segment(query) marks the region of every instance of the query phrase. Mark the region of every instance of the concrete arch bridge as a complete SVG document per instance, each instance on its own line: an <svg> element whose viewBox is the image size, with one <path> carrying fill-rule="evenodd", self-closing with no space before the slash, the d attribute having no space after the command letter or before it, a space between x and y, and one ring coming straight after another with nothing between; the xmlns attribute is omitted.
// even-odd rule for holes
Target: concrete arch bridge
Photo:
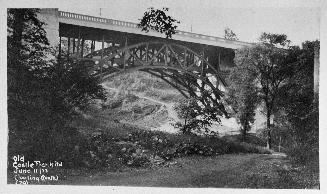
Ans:
<svg viewBox="0 0 327 194"><path fill-rule="evenodd" d="M109 79L118 74L135 71L143 71L160 78L168 83L179 91L183 96L188 97L192 96L200 100L202 104L207 106L209 105L222 106L220 100L223 95L220 85L225 86L226 84L220 72L217 71L203 56L188 48L188 47L176 44L169 41L150 41L122 47L112 46L102 50L96 51L87 55L83 58L79 59L91 67L91 73L102 77L103 80Z"/></svg>
<svg viewBox="0 0 327 194"><path fill-rule="evenodd" d="M123 72L140 71L146 72L162 79L174 87L183 95L187 97L191 96L199 99L206 106L217 106L223 108L222 99L224 88L226 85L224 78L228 75L228 69L234 66L234 50L240 48L252 45L246 42L225 40L227 39L182 31L178 31L172 38L168 40L162 34L152 31L146 33L141 31L135 23L91 16L61 11L57 9L42 9L40 15L44 22L47 23L46 30L49 37L50 43L57 45L57 41L59 36L59 56L64 57L74 58L81 61L90 67L90 73L100 76L104 80ZM90 48L85 47L85 41L89 42Z"/></svg>

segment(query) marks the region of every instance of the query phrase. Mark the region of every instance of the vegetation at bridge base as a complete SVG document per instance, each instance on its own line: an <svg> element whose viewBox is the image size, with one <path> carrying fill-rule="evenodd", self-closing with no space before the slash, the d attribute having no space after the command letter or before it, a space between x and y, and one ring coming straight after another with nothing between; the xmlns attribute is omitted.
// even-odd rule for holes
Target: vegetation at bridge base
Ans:
<svg viewBox="0 0 327 194"><path fill-rule="evenodd" d="M278 144L281 144L281 150L286 152L295 165L304 165L304 168L310 169L311 173L319 173L319 121L318 100L314 98L313 88L314 54L314 49L319 47L319 41L307 41L302 44L302 48L295 46L289 46L290 42L285 35L263 33L258 44L252 47L241 49L236 52L234 74L241 73L242 75L230 80L231 86L230 96L236 96L235 100L245 106L244 100L251 97L255 96L263 102L267 121L266 123L267 127L261 131L261 138L267 138L267 145L275 150L279 150ZM255 87L243 96L243 90L235 90L234 88L242 85ZM243 77L251 78L255 76L255 79L249 79L242 83ZM252 115L247 115L249 121L254 116ZM272 114L274 117L274 122L270 123ZM231 103L234 107L238 108L237 103ZM229 98L230 101L234 98Z"/></svg>
<svg viewBox="0 0 327 194"><path fill-rule="evenodd" d="M121 123L115 123L111 121L110 125L103 125L103 123L109 121L102 121L98 120L81 118L81 120L89 120L87 124L82 124L83 127L90 127L90 129L84 129L81 137L76 138L70 145L76 149L68 155L64 155L70 157L70 160L67 160L66 167L71 168L77 168L82 167L92 169L101 169L111 171L116 171L123 170L127 168L137 168L165 166L173 164L172 160L179 157L192 156L206 156L208 157L218 155L236 153L254 153L269 154L270 152L262 147L244 143L242 144L222 139L216 136L199 136L192 134L170 134L158 131L145 130L132 125ZM81 121L79 121L80 126Z"/></svg>
<svg viewBox="0 0 327 194"><path fill-rule="evenodd" d="M248 80L242 86L253 87L244 95L251 99L252 97L256 98L264 104L266 118L267 134L267 146L270 150L272 144L271 141L271 117L276 109L277 107L277 98L279 98L282 91L282 86L286 84L292 73L292 63L294 62L288 55L289 46L289 41L285 35L271 34L263 33L260 38L260 43L257 44L251 47L240 49L236 52L235 62L237 67L242 66L241 72L243 76L230 81L238 82L245 76ZM250 113L247 117L249 122L253 116L250 109ZM237 95L244 90L237 90L236 96ZM237 100L243 104L241 99ZM252 113L253 111L253 105L252 106ZM252 104L254 103L247 103Z"/></svg>
<svg viewBox="0 0 327 194"><path fill-rule="evenodd" d="M226 100L228 104L232 107L232 111L231 115L236 118L241 127L242 141L246 141L246 134L251 130L251 126L254 122L255 110L258 104L258 98L256 94L258 89L254 82L255 82L256 77L254 72L247 72L249 68L246 64L241 64L237 63L230 73L230 75L228 78L228 84L229 82Z"/></svg>
<svg viewBox="0 0 327 194"><path fill-rule="evenodd" d="M179 102L175 104L174 108L177 113L178 117L184 121L180 122L179 121L175 123L174 122L174 127L178 129L184 134L204 134L202 133L208 134L210 133L209 128L212 124L214 122L220 122L219 116L223 116L223 112L218 108L214 107L205 107L200 105L202 104L199 104L199 100L198 100L194 98L190 98L188 99L184 99Z"/></svg>
<svg viewBox="0 0 327 194"><path fill-rule="evenodd" d="M9 129L8 158L9 160L13 154L24 154L27 158L39 160L54 160L59 159L59 155L67 151L71 148L69 145L74 132L68 125L71 120L77 115L78 111L86 107L94 98L101 99L105 98L104 91L96 78L89 76L86 67L80 65L73 61L57 59L52 55L55 51L49 46L45 31L43 28L44 24L37 19L38 9L8 9L8 61L7 65L8 81L8 123Z"/></svg>
<svg viewBox="0 0 327 194"><path fill-rule="evenodd" d="M318 170L319 154L319 99L314 99L313 82L314 78L313 74L314 70L314 50L320 48L320 41L307 41L302 44L302 48L296 47L292 47L291 54L297 61L294 66L294 72L288 83L284 87L284 94L278 103L278 105L285 113L286 117L283 121L288 124L287 127L290 134L290 140L286 141L287 147L289 148L287 152L296 161L303 164L315 163L316 170ZM284 123L283 127L285 127Z"/></svg>

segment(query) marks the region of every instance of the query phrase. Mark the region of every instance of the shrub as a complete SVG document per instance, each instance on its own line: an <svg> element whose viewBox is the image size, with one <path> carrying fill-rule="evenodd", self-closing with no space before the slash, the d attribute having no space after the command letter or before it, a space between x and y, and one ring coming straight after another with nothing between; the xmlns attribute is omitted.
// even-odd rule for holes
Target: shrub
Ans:
<svg viewBox="0 0 327 194"><path fill-rule="evenodd" d="M30 145L24 152L19 153L25 155L27 159L31 160L52 161L61 161L67 164L75 164L81 157L74 154L74 150L76 147L80 147L80 149L86 149L85 145L86 138L81 135L77 130L78 129L72 128L67 127L60 130L41 130L35 133L34 134L30 142L25 142L25 144Z"/></svg>
<svg viewBox="0 0 327 194"><path fill-rule="evenodd" d="M297 144L287 149L287 153L288 155L291 159L293 161L300 164L307 164L308 162L315 161L313 160L319 161L319 150L314 145L306 143L299 143L301 144Z"/></svg>
<svg viewBox="0 0 327 194"><path fill-rule="evenodd" d="M199 106L199 101L193 98L189 98L191 99L185 99L177 103L174 107L175 111L176 111L179 118L183 119L183 122L179 122L179 121L172 125L175 126L173 127L180 129L181 133L187 134L198 133L203 131L208 132L208 129L214 121L219 123L220 121L219 116L223 115L222 114L221 107L204 107L200 105Z"/></svg>

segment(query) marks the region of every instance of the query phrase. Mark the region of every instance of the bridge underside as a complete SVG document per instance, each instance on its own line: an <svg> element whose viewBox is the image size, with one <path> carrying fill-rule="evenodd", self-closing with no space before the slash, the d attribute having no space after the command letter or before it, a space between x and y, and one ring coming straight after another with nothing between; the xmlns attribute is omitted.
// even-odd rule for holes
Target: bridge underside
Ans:
<svg viewBox="0 0 327 194"><path fill-rule="evenodd" d="M200 100L203 105L223 109L222 100L223 94L221 90L225 83L224 78L228 69L233 66L234 51L230 49L173 40L169 40L161 38L120 32L93 28L60 23L59 33L61 42L60 46L61 56L73 57L82 61L90 67L90 73L100 76L105 80L120 73L135 71L141 71L149 73L164 80L178 90L186 97L194 97Z"/></svg>
<svg viewBox="0 0 327 194"><path fill-rule="evenodd" d="M59 35L62 39L67 41L70 37L71 46L72 48L73 40L75 40L75 44L82 44L83 41L93 41L101 45L104 41L104 49L110 45L114 45L121 46L131 45L143 42L158 41L166 41L166 39L157 37L121 32L111 30L107 30L75 25L67 24L63 23L59 23ZM230 68L234 65L233 61L234 57L234 50L232 49L214 46L200 44L196 43L174 40L168 40L172 43L184 46L191 49L195 52L199 54L204 56L211 65L215 66L217 70L223 71ZM90 54L84 52L83 55ZM72 53L72 50L69 52Z"/></svg>

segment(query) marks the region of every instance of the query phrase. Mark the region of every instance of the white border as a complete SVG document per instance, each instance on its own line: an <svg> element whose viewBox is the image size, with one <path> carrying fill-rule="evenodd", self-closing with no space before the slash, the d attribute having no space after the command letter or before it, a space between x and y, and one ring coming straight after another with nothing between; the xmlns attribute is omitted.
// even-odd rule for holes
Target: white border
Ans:
<svg viewBox="0 0 327 194"><path fill-rule="evenodd" d="M220 192L225 193L264 193L277 192L272 189L259 190L249 189L188 189L132 187L78 186L57 186L31 185L25 186L11 185L7 185L7 162L6 158L7 154L7 89L6 53L7 31L6 16L8 7L34 7L43 8L60 7L62 0L14 0L10 1L6 0L0 0L1 9L0 16L1 31L0 36L0 74L0 104L1 108L0 117L1 128L0 133L1 142L0 149L1 156L0 165L0 193L87 193L106 193L110 192L129 193L164 193L168 192L185 193L216 193ZM310 7L314 7L321 2L321 27L320 38L321 42L320 59L320 143L320 162L321 190L278 190L279 193L327 193L326 184L327 166L326 155L326 145L327 129L323 119L326 118L326 102L325 98L327 92L325 78L326 73L327 49L326 45L327 35L326 31L327 27L327 3L324 1L286 0L271 1L271 0L253 1L232 0L223 2L222 7ZM85 1L69 0L67 4L70 6L82 5L86 8L92 4L102 3L105 0L91 0ZM162 2L167 2L167 0Z"/></svg>

